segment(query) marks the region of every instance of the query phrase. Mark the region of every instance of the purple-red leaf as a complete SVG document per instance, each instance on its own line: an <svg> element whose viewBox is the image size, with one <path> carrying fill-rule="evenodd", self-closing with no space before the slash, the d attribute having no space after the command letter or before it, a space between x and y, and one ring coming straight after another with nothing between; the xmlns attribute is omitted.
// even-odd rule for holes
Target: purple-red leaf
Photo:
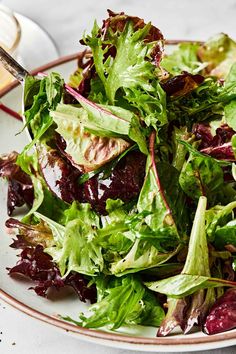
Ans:
<svg viewBox="0 0 236 354"><path fill-rule="evenodd" d="M179 75L176 76L172 78L161 84L162 87L168 96L172 96L176 97L183 96L189 93L196 88L204 81L204 77L200 75L193 75L189 73L185 72L183 74Z"/></svg>
<svg viewBox="0 0 236 354"><path fill-rule="evenodd" d="M14 242L14 247L20 248L24 247L20 255L20 259L14 267L9 270L9 274L12 275L20 274L36 282L36 286L29 289L34 289L38 296L46 296L48 292L49 288L53 287L59 289L67 285L72 287L78 295L81 301L85 302L88 298L92 303L96 301L96 290L95 286L88 287L88 280L84 278L84 276L77 273L70 273L64 280L61 276L59 270L53 261L51 256L43 252L43 246L39 245L35 247L26 247L26 241L20 242L20 236L18 236L18 240Z"/></svg>
<svg viewBox="0 0 236 354"><path fill-rule="evenodd" d="M24 248L20 255L21 258L13 268L9 269L9 274L11 275L16 273L24 275L32 280L38 282L34 289L37 294L41 296L46 296L47 291L50 287L54 286L58 289L64 286L64 282L61 277L58 269L52 261L52 258L43 252L43 248L41 245L37 245L35 248L29 247Z"/></svg>
<svg viewBox="0 0 236 354"><path fill-rule="evenodd" d="M144 180L145 170L145 163L146 157L141 152L134 151L124 156L111 173L109 177L103 179L100 174L93 177L84 183L84 197L86 201L90 203L93 208L101 213L105 213L106 200L109 198L114 199L120 199L124 201L124 202L128 202L137 197L141 189Z"/></svg>
<svg viewBox="0 0 236 354"><path fill-rule="evenodd" d="M45 147L47 145L38 145L39 158L38 158L41 171L45 181L50 189L57 197L66 202L71 203L75 200L81 200L81 189L78 184L77 180L80 175L80 171L72 166L68 160L63 158L57 150Z"/></svg>
<svg viewBox="0 0 236 354"><path fill-rule="evenodd" d="M0 177L5 177L8 181L8 197L7 199L8 215L12 215L13 212L16 207L20 207L26 204L31 206L33 202L34 194L33 185L30 177L24 172L21 169L16 163L18 153L14 151L7 155L2 155L0 158Z"/></svg>
<svg viewBox="0 0 236 354"><path fill-rule="evenodd" d="M206 318L203 329L205 333L209 334L215 334L230 330L231 329L236 328L236 289L232 288L227 290L223 296L219 298L217 302L214 304Z"/></svg>
<svg viewBox="0 0 236 354"><path fill-rule="evenodd" d="M226 124L221 125L220 127L216 129L216 133L213 137L210 125L206 123L198 123L193 126L193 132L196 136L197 139L201 140L200 144L199 149L202 153L206 154L218 159L222 160L235 161L235 158L233 150L231 141L232 137L236 132Z"/></svg>

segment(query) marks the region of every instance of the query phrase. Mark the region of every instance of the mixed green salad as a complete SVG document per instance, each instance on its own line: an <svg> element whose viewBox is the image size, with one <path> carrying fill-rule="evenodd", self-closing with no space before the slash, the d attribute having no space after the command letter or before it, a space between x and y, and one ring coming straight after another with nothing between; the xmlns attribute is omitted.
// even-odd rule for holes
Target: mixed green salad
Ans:
<svg viewBox="0 0 236 354"><path fill-rule="evenodd" d="M78 314L78 318L62 317L80 326L115 330L124 325L141 325L158 327L158 336L166 336L178 325L186 334L196 325L209 335L236 327L236 218L236 43L223 32L204 43L181 43L167 56L164 37L159 29L137 17L108 11L108 16L100 28L95 21L91 34L84 36L81 42L87 47L78 57L78 67L67 85L58 73L26 77L24 90L25 124L33 139L20 154L13 152L0 158L0 176L8 178L8 212L10 217L15 208L27 204L30 208L21 221L12 217L6 221L7 227L18 229L18 235L11 246L22 250L18 264L9 270L10 275L23 274L36 282L35 290L38 295L48 295L51 287L73 286L82 301L90 300L92 304L86 313Z"/></svg>

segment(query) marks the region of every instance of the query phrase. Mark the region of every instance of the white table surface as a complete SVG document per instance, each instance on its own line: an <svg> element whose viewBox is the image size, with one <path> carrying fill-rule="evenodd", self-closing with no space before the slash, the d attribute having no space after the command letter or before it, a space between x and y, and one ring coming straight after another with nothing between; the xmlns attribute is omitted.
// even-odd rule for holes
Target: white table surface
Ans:
<svg viewBox="0 0 236 354"><path fill-rule="evenodd" d="M62 55L70 54L79 50L80 46L78 42L85 29L90 30L96 17L99 22L106 16L105 11L108 7L115 11L123 10L130 14L143 17L146 21L150 20L161 29L167 39L191 39L204 40L217 32L226 32L236 39L236 27L235 23L236 13L236 0L230 0L159 0L66 0L39 0L35 1L25 0L3 0L3 4L37 22L49 32L56 42ZM90 354L94 352L98 354L126 354L131 353L126 350L112 349L80 341L65 334L50 326L33 319L21 313L0 301L0 354L7 354L13 353L22 354L30 353L35 354L60 354L68 353L73 354L77 353ZM236 353L236 347L214 350L207 352L214 354L226 353L231 354Z"/></svg>

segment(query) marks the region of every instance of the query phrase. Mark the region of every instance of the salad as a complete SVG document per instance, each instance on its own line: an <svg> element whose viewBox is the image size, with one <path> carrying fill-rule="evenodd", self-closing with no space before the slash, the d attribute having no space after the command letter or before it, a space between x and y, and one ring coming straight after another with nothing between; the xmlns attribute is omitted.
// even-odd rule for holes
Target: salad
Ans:
<svg viewBox="0 0 236 354"><path fill-rule="evenodd" d="M65 286L72 286L81 301L90 301L91 305L86 313L81 313L73 319L64 315L63 319L85 327L115 330L124 325L141 325L158 327L157 336L167 336L177 325L187 334L195 325L209 335L236 328L236 284L235 280L236 256L236 43L223 32L204 43L180 43L169 56L165 52L165 41L161 31L150 23L145 24L142 19L121 13L116 14L109 10L108 17L99 27L95 21L91 34L84 36L81 42L87 47L78 57L78 67L67 84L58 73L26 77L24 86L25 126L30 132L32 140L21 153L13 152L0 157L0 176L8 180L8 198L7 205L9 217L5 225L18 231L11 247L22 250L17 264L8 270L11 276L22 274L35 282L34 291L41 296L46 296L52 287L59 289ZM30 208L21 220L15 218L18 208L25 204Z"/></svg>

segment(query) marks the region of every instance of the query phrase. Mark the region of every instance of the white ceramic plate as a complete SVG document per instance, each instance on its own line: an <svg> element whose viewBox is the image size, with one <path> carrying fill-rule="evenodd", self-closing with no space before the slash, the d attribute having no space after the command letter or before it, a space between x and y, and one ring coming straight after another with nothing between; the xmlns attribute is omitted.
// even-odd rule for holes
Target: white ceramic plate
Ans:
<svg viewBox="0 0 236 354"><path fill-rule="evenodd" d="M156 329L148 327L131 328L126 328L126 334L124 328L116 332L107 332L96 330L91 330L75 326L55 318L55 314L68 315L76 319L79 312L85 310L87 305L79 301L77 296L70 292L60 291L52 300L39 297L31 290L27 290L32 284L25 280L16 280L8 276L6 268L15 265L16 261L16 251L10 248L11 236L7 233L4 225L7 218L6 209L6 203L7 185L2 180L0 183L0 228L1 232L0 245L0 298L4 300L19 310L24 312L31 316L65 330L77 338L100 344L107 345L112 347L155 352L176 352L204 350L229 346L236 344L236 330L212 336L208 336L200 332L196 332L188 335L177 334L164 338L155 338ZM25 133L15 136L23 126L20 122L0 111L0 154L12 151L12 150L21 151L27 142L27 137ZM60 59L55 62L48 64L46 67L38 69L38 71L59 71L67 81L69 76L76 68L76 55ZM18 112L21 108L21 103L22 87L14 83L0 93L1 101L9 107Z"/></svg>
<svg viewBox="0 0 236 354"><path fill-rule="evenodd" d="M59 52L57 47L53 40L47 32L41 27L36 23L29 18L20 14L16 13L14 14L18 20L21 27L21 38L18 51L19 61L27 70L31 70L44 64L51 62L59 57Z"/></svg>

